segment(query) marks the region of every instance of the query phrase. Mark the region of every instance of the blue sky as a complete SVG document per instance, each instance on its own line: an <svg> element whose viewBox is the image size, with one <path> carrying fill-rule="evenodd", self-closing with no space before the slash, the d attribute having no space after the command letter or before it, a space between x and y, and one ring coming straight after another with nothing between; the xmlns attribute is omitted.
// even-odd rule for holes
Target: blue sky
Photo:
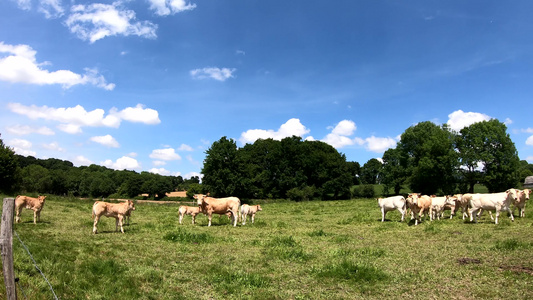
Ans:
<svg viewBox="0 0 533 300"><path fill-rule="evenodd" d="M164 0L119 1L39 0L6 0L0 2L0 133L3 141L21 155L69 160L77 166L95 163L116 169L126 169L186 177L200 175L206 149L223 136L234 139L239 147L261 138L281 139L293 135L326 142L362 165L372 158L380 158L385 150L395 146L400 136L409 126L428 120L440 125L446 123L457 130L474 122L496 118L505 123L522 159L533 163L533 71L533 1L286 1L222 0L200 1Z"/></svg>

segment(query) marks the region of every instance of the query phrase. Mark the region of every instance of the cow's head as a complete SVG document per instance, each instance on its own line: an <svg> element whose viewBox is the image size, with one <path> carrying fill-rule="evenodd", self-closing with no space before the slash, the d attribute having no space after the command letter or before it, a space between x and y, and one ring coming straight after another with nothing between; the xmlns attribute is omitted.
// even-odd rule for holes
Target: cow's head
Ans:
<svg viewBox="0 0 533 300"><path fill-rule="evenodd" d="M45 200L46 196L40 195L39 194L38 199L41 204L45 202Z"/></svg>
<svg viewBox="0 0 533 300"><path fill-rule="evenodd" d="M202 206L203 201L206 196L207 195L201 194L196 194L192 197L197 200L197 204L198 206Z"/></svg>
<svg viewBox="0 0 533 300"><path fill-rule="evenodd" d="M510 198L513 203L519 201L519 191L513 188L506 191L507 195L507 199L509 199Z"/></svg>
<svg viewBox="0 0 533 300"><path fill-rule="evenodd" d="M262 211L262 209L260 205L257 205L257 209L258 211Z"/></svg>
<svg viewBox="0 0 533 300"><path fill-rule="evenodd" d="M418 200L418 199L420 196L420 194L416 193L410 193L407 197L406 199L407 203L412 204L417 204Z"/></svg>
<svg viewBox="0 0 533 300"><path fill-rule="evenodd" d="M133 212L135 210L135 206L133 201L129 200L127 200L128 208L128 210L132 210Z"/></svg>
<svg viewBox="0 0 533 300"><path fill-rule="evenodd" d="M520 198L523 198L526 200L529 200L530 195L531 191L531 189L525 189L521 191L521 195L522 195L524 196Z"/></svg>

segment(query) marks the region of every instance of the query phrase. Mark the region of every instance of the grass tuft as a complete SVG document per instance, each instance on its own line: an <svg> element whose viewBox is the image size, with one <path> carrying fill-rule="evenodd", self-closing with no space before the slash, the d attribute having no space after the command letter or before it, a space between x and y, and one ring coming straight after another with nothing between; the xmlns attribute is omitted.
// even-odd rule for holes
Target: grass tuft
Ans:
<svg viewBox="0 0 533 300"><path fill-rule="evenodd" d="M173 242L190 243L196 244L205 243L210 243L215 241L214 237L206 233L192 233L184 231L180 228L176 231L167 233L163 237L163 239L169 241Z"/></svg>
<svg viewBox="0 0 533 300"><path fill-rule="evenodd" d="M374 283L385 280L389 277L386 273L375 267L369 265L363 264L357 264L351 261L343 260L342 262L335 264L331 265L327 265L321 268L312 270L315 275L320 278L330 278L334 279L347 280L355 282L364 283Z"/></svg>

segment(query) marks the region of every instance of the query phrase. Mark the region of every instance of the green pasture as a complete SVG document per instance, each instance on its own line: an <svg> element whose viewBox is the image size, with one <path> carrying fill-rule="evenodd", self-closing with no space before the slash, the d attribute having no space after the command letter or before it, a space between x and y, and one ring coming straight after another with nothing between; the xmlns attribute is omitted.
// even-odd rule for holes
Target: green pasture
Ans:
<svg viewBox="0 0 533 300"><path fill-rule="evenodd" d="M476 225L457 218L431 222L427 220L415 227L411 222L401 222L398 211L388 213L386 222L380 222L381 215L376 200L363 199L339 201L284 202L259 202L264 209L257 214L255 225L231 227L226 217L215 216L211 227L207 227L207 216L197 216L197 225L192 225L190 216L184 217L184 225L178 225L178 204L137 203L129 226L125 226L125 234L115 233L115 219L102 218L97 235L92 234L91 201L50 196L41 214L41 222L34 226L31 211L23 210L22 223L15 224L15 230L28 248L60 299L506 299L533 299L533 212L512 222L503 214L500 224L496 226L486 214ZM53 299L52 293L18 239L13 238L15 272L18 279L17 292L20 299ZM3 281L0 287L0 298L6 294Z"/></svg>

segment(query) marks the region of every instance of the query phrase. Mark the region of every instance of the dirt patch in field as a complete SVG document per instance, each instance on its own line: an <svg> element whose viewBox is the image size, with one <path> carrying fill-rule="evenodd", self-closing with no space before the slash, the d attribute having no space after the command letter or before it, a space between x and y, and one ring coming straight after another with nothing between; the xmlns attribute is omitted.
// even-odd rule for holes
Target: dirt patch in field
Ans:
<svg viewBox="0 0 533 300"><path fill-rule="evenodd" d="M456 261L461 265L472 264L479 264L482 262L478 259L472 258L463 257L465 258L460 258Z"/></svg>
<svg viewBox="0 0 533 300"><path fill-rule="evenodd" d="M500 269L503 270L507 271L511 271L515 273L525 273L530 275L533 276L533 268L521 266L500 266Z"/></svg>

